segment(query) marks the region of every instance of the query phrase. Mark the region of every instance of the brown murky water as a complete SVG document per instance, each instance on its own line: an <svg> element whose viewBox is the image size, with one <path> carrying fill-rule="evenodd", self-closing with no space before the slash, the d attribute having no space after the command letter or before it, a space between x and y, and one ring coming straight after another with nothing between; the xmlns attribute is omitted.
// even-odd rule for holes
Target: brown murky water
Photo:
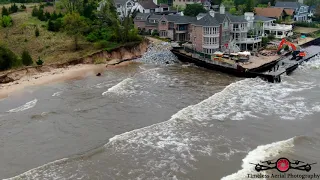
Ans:
<svg viewBox="0 0 320 180"><path fill-rule="evenodd" d="M246 179L248 173L255 173L254 166L248 163L257 163L262 160L275 159L282 156L307 162L320 161L320 129L320 101L319 58L315 58L288 77L284 77L282 83L272 84L256 79L241 79L188 65L175 64L171 65L157 65L137 64L108 71L100 77L90 77L86 79L26 89L24 93L14 95L0 102L0 178L27 179L171 179ZM310 173L320 172L320 165L313 165Z"/></svg>

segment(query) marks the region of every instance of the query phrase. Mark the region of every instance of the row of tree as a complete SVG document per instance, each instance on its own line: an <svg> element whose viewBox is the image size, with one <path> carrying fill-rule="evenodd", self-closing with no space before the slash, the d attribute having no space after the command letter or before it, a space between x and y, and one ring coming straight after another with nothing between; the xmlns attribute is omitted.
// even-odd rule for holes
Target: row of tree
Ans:
<svg viewBox="0 0 320 180"><path fill-rule="evenodd" d="M21 57L18 57L16 54L6 47L2 45L0 45L0 70L6 70L15 67L25 66L29 66L33 64L33 60L28 51L24 50L21 55ZM40 65L39 63L37 60L37 64Z"/></svg>

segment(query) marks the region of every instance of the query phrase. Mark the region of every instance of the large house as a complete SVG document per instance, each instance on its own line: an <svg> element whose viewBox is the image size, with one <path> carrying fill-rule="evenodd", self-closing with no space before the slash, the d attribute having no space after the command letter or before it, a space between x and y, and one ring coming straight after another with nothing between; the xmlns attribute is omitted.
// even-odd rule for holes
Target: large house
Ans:
<svg viewBox="0 0 320 180"><path fill-rule="evenodd" d="M132 13L135 11L137 11L141 13L148 13L165 12L169 12L170 9L168 5L164 4L157 5L152 1L154 0L142 0L138 1L134 0L114 0L114 3L117 10L117 13L120 18L128 15L128 13ZM105 5L105 1L101 1L97 9L99 12L104 5Z"/></svg>
<svg viewBox="0 0 320 180"><path fill-rule="evenodd" d="M234 47L240 50L251 50L258 49L261 45L263 35L264 36L273 35L277 38L283 38L292 35L292 25L283 25L275 24L275 19L255 15L251 12L246 13L242 16L235 16L225 11L225 7L222 5L217 13L212 10L207 13L201 13L196 17L172 15L156 15L151 13L147 14L140 13L135 17L134 22L135 26L139 29L150 33L153 31L158 31L161 38L168 38L174 41L190 42L195 50L208 54L212 54L218 50L225 50L229 47Z"/></svg>
<svg viewBox="0 0 320 180"><path fill-rule="evenodd" d="M281 1L276 2L275 7L280 8L289 9L293 11L294 11L294 21L308 21L309 10L309 6L303 4L303 0L299 0L298 2L279 2Z"/></svg>

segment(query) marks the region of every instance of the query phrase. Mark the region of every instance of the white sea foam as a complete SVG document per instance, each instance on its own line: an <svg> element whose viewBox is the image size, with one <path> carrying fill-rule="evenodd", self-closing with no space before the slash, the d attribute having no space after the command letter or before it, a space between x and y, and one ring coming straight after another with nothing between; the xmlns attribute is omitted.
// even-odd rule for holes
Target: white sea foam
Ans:
<svg viewBox="0 0 320 180"><path fill-rule="evenodd" d="M29 180L34 179L38 179L37 176L37 172L39 169L39 167L35 168L34 168L20 175L15 176L7 179L2 179L5 180L21 179L25 179ZM62 163L68 160L68 158L65 158L61 159L45 164L41 166L41 168L45 168L52 165L56 165L60 163ZM61 179L62 177L57 176L53 173L48 177L51 177L51 179Z"/></svg>
<svg viewBox="0 0 320 180"><path fill-rule="evenodd" d="M137 84L137 81L140 79L136 77L140 75L146 76L149 78L155 77L156 76L160 74L154 72L162 68L153 68L141 72L137 74L132 77L127 78L118 83L110 88L106 91L102 93L103 96L108 94L110 93L114 93L120 95L131 95L135 93L136 93L136 89L140 87L141 86ZM157 78L153 78L153 80L157 80Z"/></svg>
<svg viewBox="0 0 320 180"><path fill-rule="evenodd" d="M117 84L113 86L106 91L101 94L103 95L107 95L108 93L112 93L121 94L130 93L130 90L127 90L126 87L131 85L133 81L133 79L131 78L127 78L123 80Z"/></svg>
<svg viewBox="0 0 320 180"><path fill-rule="evenodd" d="M13 113L14 113L26 110L34 107L36 104L38 100L37 99L33 99L35 100L30 101L23 105L19 107L12 109L6 112Z"/></svg>
<svg viewBox="0 0 320 180"><path fill-rule="evenodd" d="M52 95L53 97L58 96L60 96L61 95L63 91L60 91L56 92Z"/></svg>
<svg viewBox="0 0 320 180"><path fill-rule="evenodd" d="M247 153L249 150L247 141L241 137L236 137L233 139L229 139L222 135L224 131L224 127L220 127L216 122L218 120L244 120L248 118L255 118L264 115L276 114L285 119L288 117L295 117L299 119L313 113L313 109L306 105L303 98L287 98L295 93L303 91L314 87L313 84L303 83L292 84L285 82L277 84L271 84L258 79L246 79L229 85L222 91L204 100L197 104L186 107L175 114L167 121L118 135L111 138L105 146L107 153L103 153L97 154L95 158L98 162L79 161L71 162L65 165L48 167L39 167L37 171L33 171L32 177L50 178L50 174L44 174L49 172L57 177L69 177L70 173L67 168L71 170L78 169L75 171L82 172L72 177L75 178L81 178L86 172L86 168L94 169L94 166L103 167L111 166L109 162L122 162L125 158L125 164L121 164L108 169L105 176L99 177L117 177L124 178L118 166L125 166L126 169L135 169L130 172L130 177L135 177L143 179L147 177L154 177L154 179L171 179L175 175L171 173L186 173L195 169L194 161L198 161L197 156L214 156L220 160L228 160L237 153ZM278 155L280 152L289 149L293 146L292 140L288 140L257 147L255 150L251 151L243 161L242 170L225 178L238 179L254 168L246 162L255 162ZM134 80L129 77L106 91L109 92L117 92L125 89ZM212 134L202 130L207 127L214 128L214 134Z"/></svg>
<svg viewBox="0 0 320 180"><path fill-rule="evenodd" d="M294 146L294 138L290 138L290 139L282 141L276 142L270 144L258 146L257 148L249 152L247 156L241 161L243 161L242 165L242 169L235 173L222 178L221 180L243 180L248 179L247 175L251 173L252 174L258 173L254 170L254 165L250 164L251 163L259 163L260 161L264 161L272 159L284 152L289 151L291 151Z"/></svg>

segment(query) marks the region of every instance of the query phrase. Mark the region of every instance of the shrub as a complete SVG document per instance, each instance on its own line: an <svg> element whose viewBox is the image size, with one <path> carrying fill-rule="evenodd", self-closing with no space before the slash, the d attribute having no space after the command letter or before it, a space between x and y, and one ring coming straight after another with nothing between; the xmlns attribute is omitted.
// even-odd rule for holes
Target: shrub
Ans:
<svg viewBox="0 0 320 180"><path fill-rule="evenodd" d="M15 54L9 49L1 45L0 46L0 70L6 70L13 67L17 67L17 66L21 65L21 61L19 61L19 60Z"/></svg>
<svg viewBox="0 0 320 180"><path fill-rule="evenodd" d="M39 58L41 57L38 57L38 60L36 62L37 65L43 65L44 62Z"/></svg>
<svg viewBox="0 0 320 180"><path fill-rule="evenodd" d="M99 34L95 31L91 32L86 36L87 41L94 42L96 42L99 38Z"/></svg>
<svg viewBox="0 0 320 180"><path fill-rule="evenodd" d="M34 17L38 17L38 13L39 11L37 7L34 7L32 11L32 16Z"/></svg>
<svg viewBox="0 0 320 180"><path fill-rule="evenodd" d="M37 38L40 34L38 27L36 27L35 31L35 35Z"/></svg>
<svg viewBox="0 0 320 180"><path fill-rule="evenodd" d="M9 14L8 10L4 5L2 8L2 16L8 16Z"/></svg>
<svg viewBox="0 0 320 180"><path fill-rule="evenodd" d="M262 46L266 46L269 42L269 38L267 37L262 37Z"/></svg>
<svg viewBox="0 0 320 180"><path fill-rule="evenodd" d="M151 34L153 36L159 36L159 34L157 30L153 30Z"/></svg>
<svg viewBox="0 0 320 180"><path fill-rule="evenodd" d="M275 36L271 34L272 35L268 35L268 39L270 40L274 40L275 38Z"/></svg>
<svg viewBox="0 0 320 180"><path fill-rule="evenodd" d="M22 56L21 57L23 65L28 66L33 64L33 61L28 51L24 50L22 53Z"/></svg>
<svg viewBox="0 0 320 180"><path fill-rule="evenodd" d="M105 40L100 40L102 41L99 41L94 44L95 48L100 49L105 48L109 46L109 42Z"/></svg>
<svg viewBox="0 0 320 180"><path fill-rule="evenodd" d="M14 13L18 12L18 8L19 9L17 5L15 3L9 7L9 11L10 13Z"/></svg>
<svg viewBox="0 0 320 180"><path fill-rule="evenodd" d="M63 19L59 18L55 20L49 20L48 23L48 29L49 31L58 32L62 27L62 20Z"/></svg>
<svg viewBox="0 0 320 180"><path fill-rule="evenodd" d="M1 26L4 27L10 27L12 24L12 18L9 16L3 16L1 19Z"/></svg>
<svg viewBox="0 0 320 180"><path fill-rule="evenodd" d="M40 21L45 21L46 19L45 14L44 16L44 12L42 8L41 7L38 11L38 12L37 16Z"/></svg>
<svg viewBox="0 0 320 180"><path fill-rule="evenodd" d="M294 24L295 26L306 27L318 28L319 27L318 23L312 22L311 23L307 22L295 22Z"/></svg>
<svg viewBox="0 0 320 180"><path fill-rule="evenodd" d="M47 20L51 18L51 17L50 13L46 11L44 15L46 19Z"/></svg>
<svg viewBox="0 0 320 180"><path fill-rule="evenodd" d="M58 17L57 13L54 11L51 15L50 19L52 20L56 20Z"/></svg>
<svg viewBox="0 0 320 180"><path fill-rule="evenodd" d="M20 7L20 9L25 10L26 8L26 7L23 3Z"/></svg>
<svg viewBox="0 0 320 180"><path fill-rule="evenodd" d="M55 31L54 26L54 24L52 20L50 19L49 18L48 25L48 31Z"/></svg>

